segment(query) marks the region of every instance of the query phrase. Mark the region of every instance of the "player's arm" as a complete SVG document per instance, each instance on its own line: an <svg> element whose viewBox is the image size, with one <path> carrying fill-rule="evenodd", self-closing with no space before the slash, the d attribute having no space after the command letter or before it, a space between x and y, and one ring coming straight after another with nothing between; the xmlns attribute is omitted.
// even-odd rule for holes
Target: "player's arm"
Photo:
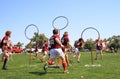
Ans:
<svg viewBox="0 0 120 79"><path fill-rule="evenodd" d="M71 48L72 46L69 41L68 44Z"/></svg>
<svg viewBox="0 0 120 79"><path fill-rule="evenodd" d="M62 47L64 47L61 42L58 38L55 38L56 43L57 43Z"/></svg>
<svg viewBox="0 0 120 79"><path fill-rule="evenodd" d="M72 47L72 44L71 46L70 41L68 37L66 40L67 41L67 45L71 47Z"/></svg>

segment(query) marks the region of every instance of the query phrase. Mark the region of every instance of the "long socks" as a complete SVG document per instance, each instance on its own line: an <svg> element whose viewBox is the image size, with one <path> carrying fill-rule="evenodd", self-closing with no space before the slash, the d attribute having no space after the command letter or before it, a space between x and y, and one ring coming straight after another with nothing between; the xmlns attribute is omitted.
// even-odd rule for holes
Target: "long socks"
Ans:
<svg viewBox="0 0 120 79"><path fill-rule="evenodd" d="M6 69L7 60L9 60L5 58L2 69Z"/></svg>
<svg viewBox="0 0 120 79"><path fill-rule="evenodd" d="M66 61L63 61L63 65L62 63L64 71L66 71L67 67Z"/></svg>

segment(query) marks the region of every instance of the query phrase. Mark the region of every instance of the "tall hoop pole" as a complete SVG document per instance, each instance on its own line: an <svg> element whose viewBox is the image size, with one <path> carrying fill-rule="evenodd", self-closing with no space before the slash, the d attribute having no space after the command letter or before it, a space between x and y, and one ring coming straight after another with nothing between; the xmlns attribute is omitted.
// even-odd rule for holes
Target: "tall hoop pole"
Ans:
<svg viewBox="0 0 120 79"><path fill-rule="evenodd" d="M97 29L92 27L87 27L89 28L86 28L82 31L81 36L81 38L83 38L83 34L86 30L91 29L95 30L95 32L96 30L98 34L98 38L100 38L100 34L98 30ZM93 64L93 57L92 48L90 49L91 53L91 64Z"/></svg>
<svg viewBox="0 0 120 79"><path fill-rule="evenodd" d="M30 40L29 46L30 50L30 58L29 56L30 60L29 58L29 64L31 64L32 54L32 43L31 45L32 41L31 38L33 37L29 37L26 32L27 32L27 30L28 28L33 26L34 27L35 27L37 32L35 32L39 34L39 30L37 26L35 24L31 24L29 25L25 28L25 29L24 33L26 38L29 40Z"/></svg>

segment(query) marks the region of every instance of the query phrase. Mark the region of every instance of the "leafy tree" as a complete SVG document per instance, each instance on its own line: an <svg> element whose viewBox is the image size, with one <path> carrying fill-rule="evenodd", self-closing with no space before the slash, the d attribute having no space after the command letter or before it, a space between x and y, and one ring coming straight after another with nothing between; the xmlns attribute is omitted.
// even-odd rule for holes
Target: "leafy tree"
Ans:
<svg viewBox="0 0 120 79"><path fill-rule="evenodd" d="M84 47L85 45L85 49L90 49L88 50L95 49L95 41L94 43L93 39L89 38L91 39L87 39L87 42L86 40Z"/></svg>
<svg viewBox="0 0 120 79"><path fill-rule="evenodd" d="M116 52L120 50L120 35L116 36L115 35L113 36L109 38L108 37L109 43L109 48L112 48L113 47Z"/></svg>
<svg viewBox="0 0 120 79"><path fill-rule="evenodd" d="M34 49L37 42L39 46L39 48L43 48L42 47L44 40L48 41L48 38L43 34L39 34L35 32L33 37L31 39L31 43L28 43L26 46L26 48L30 48L31 45L32 49L33 47Z"/></svg>
<svg viewBox="0 0 120 79"><path fill-rule="evenodd" d="M24 43L19 42L15 45L18 46L19 48L23 46Z"/></svg>

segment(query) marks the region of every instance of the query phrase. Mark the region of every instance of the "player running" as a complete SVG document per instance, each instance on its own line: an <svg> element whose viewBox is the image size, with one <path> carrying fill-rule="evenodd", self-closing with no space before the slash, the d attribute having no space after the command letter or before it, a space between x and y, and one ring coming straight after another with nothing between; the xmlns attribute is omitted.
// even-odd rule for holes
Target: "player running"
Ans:
<svg viewBox="0 0 120 79"><path fill-rule="evenodd" d="M80 54L81 47L82 49L84 46L84 42L82 38L79 38L79 39L74 46L75 46L73 58L75 58L77 55L77 61L79 64L80 61L81 52Z"/></svg>
<svg viewBox="0 0 120 79"><path fill-rule="evenodd" d="M43 55L41 59L41 62L44 62L46 57L48 54L48 43L45 39L42 47L42 53Z"/></svg>
<svg viewBox="0 0 120 79"><path fill-rule="evenodd" d="M60 58L62 60L63 70L64 73L67 72L67 68L66 63L65 56L62 50L63 46L64 47L61 42L60 39L58 32L58 29L54 29L53 32L53 34L50 39L50 47L51 45L50 52L50 58L46 65L44 66L44 70L46 70L48 66L54 64L55 58Z"/></svg>
<svg viewBox="0 0 120 79"><path fill-rule="evenodd" d="M64 32L63 37L61 39L62 44L64 45L63 52L64 52L67 65L68 66L70 66L69 60L68 57L69 46L71 48L72 47L70 43L69 37L68 36L68 32ZM59 59L58 64L59 66L61 63L60 64L61 60Z"/></svg>

